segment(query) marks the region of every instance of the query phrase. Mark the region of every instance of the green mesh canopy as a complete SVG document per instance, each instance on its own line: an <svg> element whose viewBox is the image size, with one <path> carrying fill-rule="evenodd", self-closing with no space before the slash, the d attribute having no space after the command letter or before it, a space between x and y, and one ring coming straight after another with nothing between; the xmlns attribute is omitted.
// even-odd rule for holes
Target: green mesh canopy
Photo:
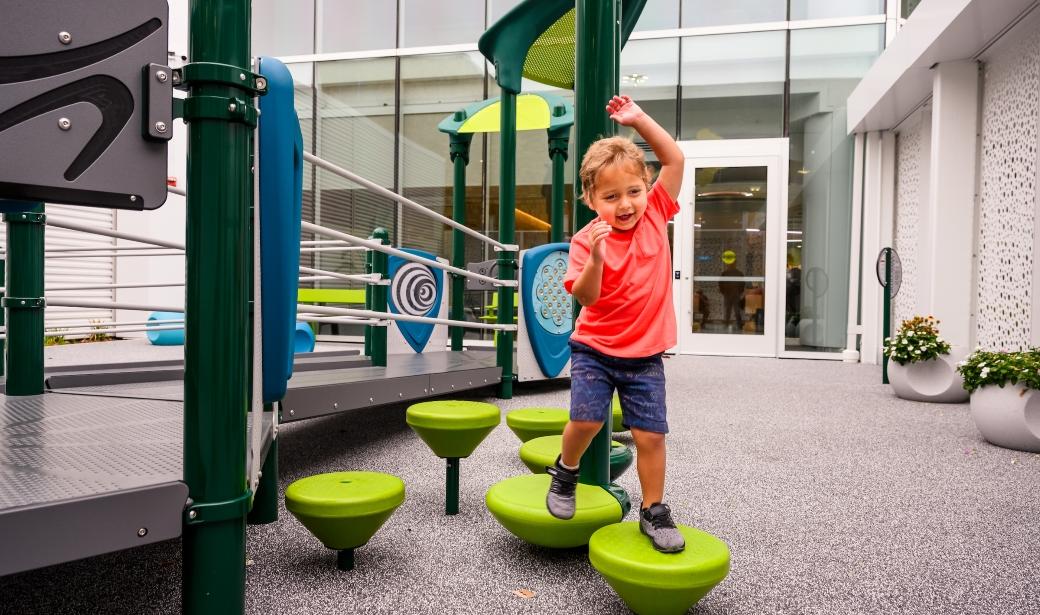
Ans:
<svg viewBox="0 0 1040 615"><path fill-rule="evenodd" d="M569 90L574 88L575 40L576 40L575 9L571 9L540 35L531 46L524 61L522 73L524 77L537 82Z"/></svg>

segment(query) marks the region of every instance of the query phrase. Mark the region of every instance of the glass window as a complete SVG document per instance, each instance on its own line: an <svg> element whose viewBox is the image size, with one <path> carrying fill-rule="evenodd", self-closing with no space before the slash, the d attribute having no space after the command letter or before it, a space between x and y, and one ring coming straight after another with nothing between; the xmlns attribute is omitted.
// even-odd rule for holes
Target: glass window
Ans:
<svg viewBox="0 0 1040 615"><path fill-rule="evenodd" d="M723 3L716 0L682 0L681 27L700 27L785 21L787 17L787 0L729 0Z"/></svg>
<svg viewBox="0 0 1040 615"><path fill-rule="evenodd" d="M642 31L666 29L673 29L679 27L679 0L647 0L634 31Z"/></svg>
<svg viewBox="0 0 1040 615"><path fill-rule="evenodd" d="M314 100L313 75L314 65L311 63L287 64L294 83L294 104L300 123L301 132L303 140L304 151L313 153L314 131ZM303 177L303 190L302 199L303 219L310 222L315 221L314 210L315 174L312 165L305 165ZM314 267L314 253L301 252L301 266ZM315 287L314 283L303 282L301 287Z"/></svg>
<svg viewBox="0 0 1040 615"><path fill-rule="evenodd" d="M783 136L783 98L785 75L786 32L777 31L690 37L682 39L682 77L681 139L693 140L747 138L773 138Z"/></svg>
<svg viewBox="0 0 1040 615"><path fill-rule="evenodd" d="M679 72L678 65L679 39L657 39L651 40L629 41L621 55L620 71L621 77L621 93L631 96L637 103L673 136L677 133L676 108L676 98ZM622 128L620 134L635 138L634 129Z"/></svg>
<svg viewBox="0 0 1040 615"><path fill-rule="evenodd" d="M785 347L789 350L841 351L846 343L852 199L853 140L846 132L846 99L884 47L884 31L881 25L862 26L791 31L790 160L788 222L786 232L787 258Z"/></svg>
<svg viewBox="0 0 1040 615"><path fill-rule="evenodd" d="M377 58L373 59L324 62L315 64L317 85L314 116L318 120L313 139L316 155L388 189L394 189L395 107L395 58ZM314 173L314 218L317 224L362 237L368 237L377 226L387 229L393 241L396 230L396 203L329 172L309 165L306 171ZM350 274L364 273L364 251L322 251L314 254L317 268ZM338 281L321 281L322 287L361 287L358 283Z"/></svg>
<svg viewBox="0 0 1040 615"><path fill-rule="evenodd" d="M422 0L401 0L401 47L413 47L452 44L475 43L484 30L485 0L455 0L449 4Z"/></svg>
<svg viewBox="0 0 1040 615"><path fill-rule="evenodd" d="M395 48L397 43L397 19L396 2L382 2L367 0L325 0L321 5L321 13L317 19L320 26L320 39L317 45L318 51L323 53Z"/></svg>
<svg viewBox="0 0 1040 615"><path fill-rule="evenodd" d="M314 0L301 0L297 2L289 3L276 0L253 0L252 5L252 47L254 55L280 56L314 54Z"/></svg>
<svg viewBox="0 0 1040 615"><path fill-rule="evenodd" d="M885 14L885 0L842 0L837 2L833 0L791 0L791 20L834 18L856 16Z"/></svg>

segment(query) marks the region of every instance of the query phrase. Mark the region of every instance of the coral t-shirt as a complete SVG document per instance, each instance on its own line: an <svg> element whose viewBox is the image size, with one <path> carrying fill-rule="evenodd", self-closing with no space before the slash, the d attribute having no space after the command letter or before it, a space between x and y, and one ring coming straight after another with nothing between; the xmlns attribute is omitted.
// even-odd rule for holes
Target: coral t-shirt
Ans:
<svg viewBox="0 0 1040 615"><path fill-rule="evenodd" d="M673 306L671 257L666 224L679 210L679 206L660 184L655 184L648 193L646 211L633 229L626 232L613 231L607 236L600 297L593 305L583 307L575 324L571 339L589 346L607 355L629 358L647 357L660 353L676 344L676 321ZM568 293L586 265L590 254L589 228L601 219L597 217L574 235L571 241L569 266L563 282Z"/></svg>

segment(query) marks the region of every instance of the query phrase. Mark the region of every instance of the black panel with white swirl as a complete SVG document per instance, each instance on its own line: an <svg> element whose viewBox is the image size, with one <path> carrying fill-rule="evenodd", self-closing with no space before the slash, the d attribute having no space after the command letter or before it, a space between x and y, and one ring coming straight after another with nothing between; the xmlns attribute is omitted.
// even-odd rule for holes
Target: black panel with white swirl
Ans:
<svg viewBox="0 0 1040 615"><path fill-rule="evenodd" d="M427 266L417 263L405 263L394 275L391 287L393 301L400 313L415 316L426 316L435 306L437 295L437 284L433 274Z"/></svg>

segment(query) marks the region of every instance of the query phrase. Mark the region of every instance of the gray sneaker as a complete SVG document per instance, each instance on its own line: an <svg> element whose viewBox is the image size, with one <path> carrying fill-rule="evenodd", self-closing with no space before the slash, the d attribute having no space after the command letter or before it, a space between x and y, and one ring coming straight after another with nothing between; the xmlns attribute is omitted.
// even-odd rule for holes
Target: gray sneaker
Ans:
<svg viewBox="0 0 1040 615"><path fill-rule="evenodd" d="M559 457L554 465L546 467L546 471L552 479L546 498L546 505L551 515L562 520L571 519L575 513L575 496L579 473L561 467Z"/></svg>
<svg viewBox="0 0 1040 615"><path fill-rule="evenodd" d="M683 551L685 547L685 541L672 519L670 509L665 503L655 503L648 508L640 511L640 531L649 537L655 550L666 553L675 553Z"/></svg>

